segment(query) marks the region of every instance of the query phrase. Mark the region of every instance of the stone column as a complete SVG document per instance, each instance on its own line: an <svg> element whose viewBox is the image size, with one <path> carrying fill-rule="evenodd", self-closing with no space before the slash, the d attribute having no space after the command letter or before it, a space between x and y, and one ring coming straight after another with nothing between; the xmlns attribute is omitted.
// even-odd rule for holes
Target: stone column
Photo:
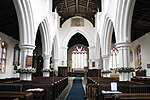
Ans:
<svg viewBox="0 0 150 100"><path fill-rule="evenodd" d="M43 58L43 69L49 69L50 71L50 55L45 55L44 53ZM43 77L49 77L50 73L51 72L43 72Z"/></svg>
<svg viewBox="0 0 150 100"><path fill-rule="evenodd" d="M66 66L67 66L67 47L61 47L62 51L62 56L61 54L62 60L61 58L62 62L61 60L61 65Z"/></svg>
<svg viewBox="0 0 150 100"><path fill-rule="evenodd" d="M21 50L21 66L20 64L21 69L32 68L32 64L33 50L35 49L35 45L27 44L20 44L19 46ZM27 80L31 81L32 79L32 75L30 72L30 75L27 75L28 73L20 73L20 80ZM27 65L27 58L28 57L31 59L28 59L29 60ZM22 74L26 74L24 75Z"/></svg>
<svg viewBox="0 0 150 100"><path fill-rule="evenodd" d="M32 64L31 66L27 66L26 64L26 60L27 56L31 56L32 58L33 54L33 50L35 49L35 45L25 44L20 44L19 46L21 50L21 65L20 65L23 70L23 68L32 67Z"/></svg>
<svg viewBox="0 0 150 100"><path fill-rule="evenodd" d="M54 65L55 75L58 76L58 59L56 58L53 59Z"/></svg>
<svg viewBox="0 0 150 100"><path fill-rule="evenodd" d="M128 42L122 42L120 43L116 43L116 46L118 50L119 63L119 67L126 67L124 68L129 67L130 67L130 50L131 44ZM120 81L130 81L131 80L131 76L130 73L120 73L119 78Z"/></svg>
<svg viewBox="0 0 150 100"><path fill-rule="evenodd" d="M104 55L102 56L103 60L103 71L110 70L109 66L109 62L110 56L108 55ZM106 73L108 74L103 74L103 77L110 77L110 73Z"/></svg>
<svg viewBox="0 0 150 100"><path fill-rule="evenodd" d="M95 59L95 66L97 69L101 69L99 68L100 60L99 59Z"/></svg>
<svg viewBox="0 0 150 100"><path fill-rule="evenodd" d="M89 60L88 64L89 62L88 66L89 64L89 69L93 68L92 67L93 58L94 60L95 58L95 53L94 49L95 51L95 46L91 46L90 48L89 46L89 58L88 62Z"/></svg>

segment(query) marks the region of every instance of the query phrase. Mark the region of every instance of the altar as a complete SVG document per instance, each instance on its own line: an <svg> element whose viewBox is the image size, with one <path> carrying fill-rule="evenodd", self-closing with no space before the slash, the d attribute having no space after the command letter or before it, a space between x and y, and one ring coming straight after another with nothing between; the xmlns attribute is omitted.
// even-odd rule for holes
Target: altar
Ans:
<svg viewBox="0 0 150 100"><path fill-rule="evenodd" d="M73 70L74 76L80 76L84 77L84 69L78 68L74 69Z"/></svg>

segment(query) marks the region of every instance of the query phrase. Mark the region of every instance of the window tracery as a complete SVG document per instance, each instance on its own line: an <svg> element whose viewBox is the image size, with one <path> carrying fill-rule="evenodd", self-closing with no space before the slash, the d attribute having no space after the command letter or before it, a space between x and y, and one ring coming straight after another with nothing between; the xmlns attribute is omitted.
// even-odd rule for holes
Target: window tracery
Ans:
<svg viewBox="0 0 150 100"><path fill-rule="evenodd" d="M6 69L6 64L7 50L7 43L5 41L1 41L1 37L0 39L0 73L4 73Z"/></svg>

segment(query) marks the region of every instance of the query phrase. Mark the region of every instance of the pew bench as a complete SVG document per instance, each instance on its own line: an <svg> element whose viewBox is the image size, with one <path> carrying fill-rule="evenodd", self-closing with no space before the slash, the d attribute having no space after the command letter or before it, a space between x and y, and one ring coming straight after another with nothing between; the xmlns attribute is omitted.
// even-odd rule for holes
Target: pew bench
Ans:
<svg viewBox="0 0 150 100"><path fill-rule="evenodd" d="M36 100L37 99L42 100L46 99L44 97L46 93L46 91L44 89L40 88L36 88L32 89L25 90L28 92L32 92L33 94L33 98Z"/></svg>
<svg viewBox="0 0 150 100"><path fill-rule="evenodd" d="M97 84L87 84L86 87L86 98L89 100L93 100L91 99L95 100L98 94L97 93Z"/></svg>
<svg viewBox="0 0 150 100"><path fill-rule="evenodd" d="M150 93L124 93L120 94L115 94L111 97L115 100L150 100Z"/></svg>
<svg viewBox="0 0 150 100"><path fill-rule="evenodd" d="M106 91L102 90L102 98L100 99L107 100L111 100L112 99L112 95L115 94L119 94L123 92L115 91Z"/></svg>
<svg viewBox="0 0 150 100"><path fill-rule="evenodd" d="M10 84L4 83L0 83L0 91L9 91L22 92L23 86L22 84Z"/></svg>
<svg viewBox="0 0 150 100"><path fill-rule="evenodd" d="M0 91L0 100L18 100L16 99L21 100L33 100L33 94L30 92L16 92L10 91L12 92L6 91Z"/></svg>
<svg viewBox="0 0 150 100"><path fill-rule="evenodd" d="M129 93L150 93L150 85L132 85L130 86L129 87Z"/></svg>

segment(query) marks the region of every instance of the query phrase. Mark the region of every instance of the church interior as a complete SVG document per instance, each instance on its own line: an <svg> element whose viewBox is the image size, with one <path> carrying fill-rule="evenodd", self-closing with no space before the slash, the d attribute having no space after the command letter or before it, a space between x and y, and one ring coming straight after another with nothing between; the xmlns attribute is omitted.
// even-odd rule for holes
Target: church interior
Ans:
<svg viewBox="0 0 150 100"><path fill-rule="evenodd" d="M150 0L1 0L0 5L0 100L150 100L150 58L149 54L150 48Z"/></svg>

